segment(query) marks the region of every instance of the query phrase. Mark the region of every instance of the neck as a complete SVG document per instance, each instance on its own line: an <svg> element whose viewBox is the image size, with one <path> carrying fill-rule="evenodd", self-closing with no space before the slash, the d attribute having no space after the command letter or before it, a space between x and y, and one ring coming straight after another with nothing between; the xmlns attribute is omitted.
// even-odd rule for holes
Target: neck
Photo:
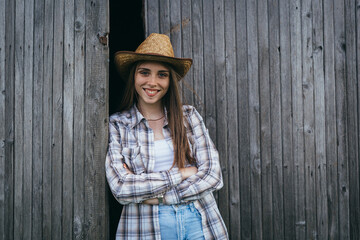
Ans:
<svg viewBox="0 0 360 240"><path fill-rule="evenodd" d="M163 116L164 115L162 103L156 104L145 104L140 102L139 101L137 105L138 109L146 119L155 119Z"/></svg>

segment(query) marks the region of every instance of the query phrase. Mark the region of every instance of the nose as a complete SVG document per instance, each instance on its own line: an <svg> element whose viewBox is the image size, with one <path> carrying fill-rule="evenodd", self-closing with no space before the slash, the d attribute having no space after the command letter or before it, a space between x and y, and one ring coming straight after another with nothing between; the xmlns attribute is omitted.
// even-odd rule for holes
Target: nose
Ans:
<svg viewBox="0 0 360 240"><path fill-rule="evenodd" d="M154 74L152 74L149 79L149 82L148 83L152 85L156 85L156 75Z"/></svg>

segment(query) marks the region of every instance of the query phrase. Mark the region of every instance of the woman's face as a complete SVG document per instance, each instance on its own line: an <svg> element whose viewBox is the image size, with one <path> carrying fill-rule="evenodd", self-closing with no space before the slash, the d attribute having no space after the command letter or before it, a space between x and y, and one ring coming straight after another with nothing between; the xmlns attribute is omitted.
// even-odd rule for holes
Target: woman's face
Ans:
<svg viewBox="0 0 360 240"><path fill-rule="evenodd" d="M145 62L137 66L134 77L135 79L135 88L138 95L138 101L141 106L161 104L161 100L168 90L170 82L170 74L169 69L162 64L157 62Z"/></svg>

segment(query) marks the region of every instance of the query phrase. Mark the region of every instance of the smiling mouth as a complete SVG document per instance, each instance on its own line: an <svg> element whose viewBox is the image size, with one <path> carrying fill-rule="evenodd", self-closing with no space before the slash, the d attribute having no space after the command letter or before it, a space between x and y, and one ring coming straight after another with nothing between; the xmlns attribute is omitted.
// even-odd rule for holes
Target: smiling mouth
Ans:
<svg viewBox="0 0 360 240"><path fill-rule="evenodd" d="M160 90L152 89L144 89L146 88L143 89L148 96L151 97L155 96Z"/></svg>

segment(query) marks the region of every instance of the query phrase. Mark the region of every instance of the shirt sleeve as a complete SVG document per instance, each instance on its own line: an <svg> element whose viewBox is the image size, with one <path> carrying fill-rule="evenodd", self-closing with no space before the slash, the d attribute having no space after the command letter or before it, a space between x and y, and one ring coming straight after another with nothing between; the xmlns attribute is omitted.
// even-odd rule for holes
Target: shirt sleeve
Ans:
<svg viewBox="0 0 360 240"><path fill-rule="evenodd" d="M181 182L181 175L178 169L171 169L171 170L153 173L142 173L137 175L129 173L123 166L124 158L122 152L120 132L117 128L114 122L110 121L109 128L109 144L105 164L107 181L114 196L121 204L140 203L145 200L156 197L164 193Z"/></svg>
<svg viewBox="0 0 360 240"><path fill-rule="evenodd" d="M211 192L222 188L223 184L221 169L219 161L219 155L209 135L208 131L200 114L193 107L191 112L188 117L189 126L194 141L193 146L193 153L198 165L198 173L186 179L179 184L171 188L164 196L166 204L176 204L192 200L199 199Z"/></svg>

